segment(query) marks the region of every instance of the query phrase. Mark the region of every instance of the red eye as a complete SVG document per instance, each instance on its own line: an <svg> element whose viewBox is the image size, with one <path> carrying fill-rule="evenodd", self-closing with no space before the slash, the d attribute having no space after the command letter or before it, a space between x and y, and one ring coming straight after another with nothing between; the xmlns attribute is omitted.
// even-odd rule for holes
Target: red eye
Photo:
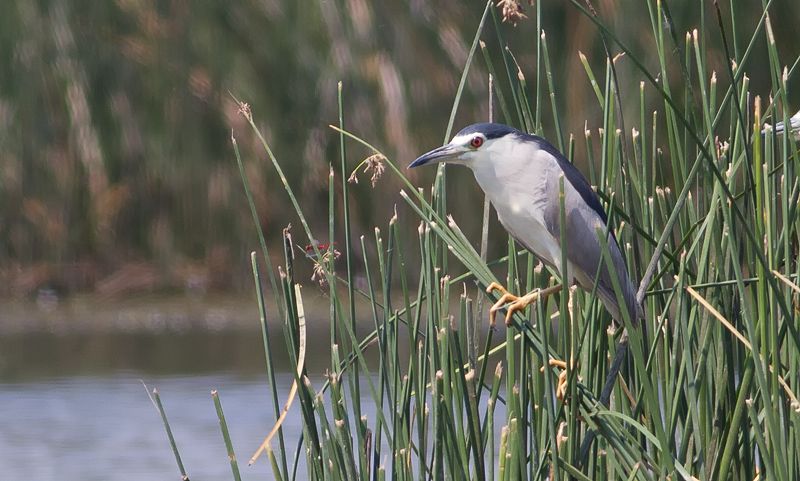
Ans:
<svg viewBox="0 0 800 481"><path fill-rule="evenodd" d="M474 136L470 141L470 146L477 149L477 148L481 147L484 141L483 137L478 136Z"/></svg>

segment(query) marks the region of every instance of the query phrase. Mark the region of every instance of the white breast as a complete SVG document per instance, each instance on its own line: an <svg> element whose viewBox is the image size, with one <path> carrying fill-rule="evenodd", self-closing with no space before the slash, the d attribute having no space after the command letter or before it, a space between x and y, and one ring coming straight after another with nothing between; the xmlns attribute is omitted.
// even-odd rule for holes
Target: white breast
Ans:
<svg viewBox="0 0 800 481"><path fill-rule="evenodd" d="M560 244L550 233L546 227L542 215L545 203L549 200L546 188L547 170L551 164L548 153L540 150L532 152L519 152L520 156L509 156L507 150L503 159L497 158L482 159L470 165L477 181L489 198L495 209L501 223L509 233L539 257L557 267L561 265L561 255Z"/></svg>

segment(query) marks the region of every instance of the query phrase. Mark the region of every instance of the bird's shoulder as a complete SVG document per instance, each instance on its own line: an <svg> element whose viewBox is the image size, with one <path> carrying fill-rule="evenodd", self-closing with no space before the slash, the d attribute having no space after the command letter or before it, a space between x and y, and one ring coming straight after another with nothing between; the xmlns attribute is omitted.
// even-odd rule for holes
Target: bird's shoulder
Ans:
<svg viewBox="0 0 800 481"><path fill-rule="evenodd" d="M545 139L536 135L528 134L520 132L519 134L528 138L525 140L535 142L540 150L547 152L551 156L557 170L561 172L574 190L578 193L585 203L600 217L604 224L607 223L607 216L599 198L584 175L553 145Z"/></svg>

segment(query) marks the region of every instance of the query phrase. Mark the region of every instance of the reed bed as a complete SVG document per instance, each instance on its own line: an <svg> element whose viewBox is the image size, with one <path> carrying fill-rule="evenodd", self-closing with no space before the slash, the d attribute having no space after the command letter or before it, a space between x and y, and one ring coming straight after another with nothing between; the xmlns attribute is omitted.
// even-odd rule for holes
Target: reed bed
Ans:
<svg viewBox="0 0 800 481"><path fill-rule="evenodd" d="M602 35L606 57L601 69L581 54L587 81L603 114L602 125L587 126L583 138L562 132L556 98L565 95L551 71L545 31L536 40L535 80L529 81L502 37L494 50L480 40L502 15L486 3L443 137L449 140L466 74L473 63L483 61L491 75L498 120L548 137L571 158L585 157L585 173L603 201L634 278L640 280L646 315L642 323L616 326L591 292L568 289L513 319L511 328L494 331L488 325L484 287L497 279L517 293L555 284L557 278L509 238L505 257L486 260L486 234L491 216L483 215L483 240L466 238L448 209L447 170L439 168L432 187L410 183L404 165L358 136L358 125L348 125L339 86L339 159L330 163L327 233L312 231L304 212L315 207L300 205L279 161L261 135L245 103L242 112L260 141L294 209L299 227L284 231L284 264L276 271L261 264L271 258L263 236L252 263L264 342L267 379L276 393L272 353L275 343L286 342L294 375L293 415L303 417L302 443L288 446L279 426L264 447L275 479L375 480L390 479L557 480L649 479L800 480L800 401L800 339L798 313L800 160L796 140L763 127L791 116L788 85L800 58L782 59L771 29L768 0L753 30L744 32L734 1L715 3L696 29L681 35L672 30L671 12L659 1L643 2L652 22L651 55L645 60L629 49L588 2L572 1L573 13L590 19ZM380 166L403 183L397 214L359 240L352 236L347 178L363 167L350 151L367 152L373 169ZM295 264L312 261L329 297L331 356L325 379L304 370L306 332L301 285L316 289L316 283L295 276ZM747 67L761 51L768 55L770 82L769 92L751 92ZM722 37L726 58L718 59L703 46L708 37ZM218 398L214 397L236 479L238 472ZM643 78L638 91L620 91L622 76ZM312 246L309 256L296 256L293 237ZM275 395L271 408L278 422L287 402ZM367 282L356 287L354 263L363 264ZM342 246L314 244L313 239L344 237ZM240 170L254 219L258 219L244 169ZM282 319L283 332L269 332L266 318ZM537 1L529 20L546 26ZM356 327L368 322L374 327L368 336L356 336ZM275 296L276 312L265 312L267 295ZM653 112L644 108L654 97L662 106ZM609 378L610 365L616 359L622 370ZM369 350L377 352L377 363L364 358ZM355 301L365 299L369 309L357 309ZM559 379L566 387L557 397Z"/></svg>

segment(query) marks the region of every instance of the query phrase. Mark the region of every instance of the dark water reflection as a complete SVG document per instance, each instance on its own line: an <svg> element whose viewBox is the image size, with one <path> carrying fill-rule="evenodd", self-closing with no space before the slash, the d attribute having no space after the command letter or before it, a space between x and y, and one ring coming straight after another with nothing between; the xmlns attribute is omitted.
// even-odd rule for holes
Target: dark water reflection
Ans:
<svg viewBox="0 0 800 481"><path fill-rule="evenodd" d="M188 331L71 333L61 334L45 332L31 332L0 335L0 382L25 381L76 376L113 376L118 373L131 371L149 375L194 375L218 372L234 372L240 375L256 376L265 372L265 359L261 332L256 329L229 329L218 331L194 329ZM322 373L330 361L329 332L309 331L306 364L310 373ZM271 335L275 370L286 371L290 370L282 330L276 329Z"/></svg>
<svg viewBox="0 0 800 481"><path fill-rule="evenodd" d="M146 297L118 302L96 302L80 299L66 302L53 311L43 310L31 303L3 303L0 309L0 381L32 381L38 379L71 376L112 376L119 372L134 371L149 375L194 375L221 372L233 372L243 375L263 375L265 363L263 340L258 321L258 313L253 299L230 298L203 300L180 297L168 299ZM310 374L321 373L328 367L331 349L327 301L309 292L306 309L308 330L306 363ZM268 313L271 344L276 370L290 371L282 323L275 317L275 309L269 306ZM361 339L375 327L371 320L359 325L356 334Z"/></svg>
<svg viewBox="0 0 800 481"><path fill-rule="evenodd" d="M0 336L0 379L8 381L30 381L35 379L81 375L112 376L121 371L134 371L150 375L188 375L224 371L230 371L242 374L256 374L264 371L263 340L258 330L228 330L213 332L196 329L182 332L167 331L126 333L121 332L79 333L58 334L46 332L34 332ZM286 351L282 347L283 343L279 337L275 343L280 354ZM285 359L284 355L276 355L276 359Z"/></svg>

